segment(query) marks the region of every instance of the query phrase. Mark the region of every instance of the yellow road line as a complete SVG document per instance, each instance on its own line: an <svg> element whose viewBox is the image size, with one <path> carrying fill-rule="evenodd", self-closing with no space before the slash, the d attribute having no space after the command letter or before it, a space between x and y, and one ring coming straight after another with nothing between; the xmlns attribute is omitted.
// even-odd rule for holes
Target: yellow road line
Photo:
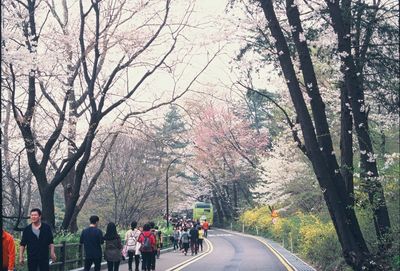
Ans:
<svg viewBox="0 0 400 271"><path fill-rule="evenodd" d="M183 269L185 267L197 261L211 253L213 250L214 249L212 244L209 240L205 239L204 240L208 246L208 250L205 252L199 255L189 259L170 268L165 271L179 271Z"/></svg>
<svg viewBox="0 0 400 271"><path fill-rule="evenodd" d="M235 234L253 238L259 241L269 248L269 249L278 259L284 266L288 271L297 271L297 269L296 269L290 265L287 259L277 251L270 245L262 239L258 237L250 235L246 235L241 233L236 232L232 232ZM222 231L231 232L226 230L225 230L221 229Z"/></svg>

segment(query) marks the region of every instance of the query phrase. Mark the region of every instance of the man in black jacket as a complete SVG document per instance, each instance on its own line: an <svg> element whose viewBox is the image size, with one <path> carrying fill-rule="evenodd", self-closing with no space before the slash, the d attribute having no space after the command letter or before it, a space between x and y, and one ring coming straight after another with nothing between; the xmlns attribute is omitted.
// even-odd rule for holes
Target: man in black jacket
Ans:
<svg viewBox="0 0 400 271"><path fill-rule="evenodd" d="M24 255L25 247L27 247L28 261L28 271L37 271L38 268L41 271L49 271L49 249L50 251L50 255L53 262L57 261L54 249L53 236L51 229L49 225L41 221L41 217L42 213L40 209L35 208L30 211L30 218L32 223L25 228L23 232L22 238L20 244L20 250L19 261L21 265L24 264Z"/></svg>

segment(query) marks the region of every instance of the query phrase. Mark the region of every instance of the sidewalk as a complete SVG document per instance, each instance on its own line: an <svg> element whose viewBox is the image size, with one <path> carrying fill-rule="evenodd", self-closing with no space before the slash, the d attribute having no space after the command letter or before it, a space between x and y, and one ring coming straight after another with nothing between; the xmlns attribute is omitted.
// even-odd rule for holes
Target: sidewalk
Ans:
<svg viewBox="0 0 400 271"><path fill-rule="evenodd" d="M160 257L161 258L156 260L156 271L161 271L166 270L183 262L184 262L196 256L191 256L190 249L190 247L187 256L186 256L181 252L177 251L173 252L171 248L170 249L164 250L160 256ZM196 255L198 256L207 251L208 247L206 242L203 242L203 252L200 252ZM120 266L119 270L122 271L128 271L128 264L126 263ZM141 263L140 265L140 271L141 269Z"/></svg>
<svg viewBox="0 0 400 271"><path fill-rule="evenodd" d="M188 255L186 257L182 252L178 251L174 252L172 248L162 249L161 252L160 259L156 259L156 270L160 271L165 270L166 270L179 264L189 260L196 256L191 256L190 253L190 249L189 247ZM122 260L119 270L122 271L128 271L128 267L127 260L123 261ZM203 242L203 252L198 252L197 256L201 255L206 251L208 250L208 246L206 242ZM102 262L101 267L103 269L107 269L107 264L106 262ZM84 268L80 268L76 269L71 270L73 271L82 271L83 269ZM141 271L141 262L139 268ZM134 267L134 261L133 263L133 269ZM91 271L92 269L93 271L93 265L92 267Z"/></svg>

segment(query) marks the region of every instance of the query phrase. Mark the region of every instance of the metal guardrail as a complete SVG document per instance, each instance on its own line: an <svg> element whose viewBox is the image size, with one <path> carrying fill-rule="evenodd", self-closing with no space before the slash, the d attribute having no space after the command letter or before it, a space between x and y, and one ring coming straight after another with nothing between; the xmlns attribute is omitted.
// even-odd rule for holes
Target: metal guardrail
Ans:
<svg viewBox="0 0 400 271"><path fill-rule="evenodd" d="M79 243L66 243L65 241L60 244L56 244L55 246L57 258L57 262L51 263L50 266L50 270L54 270L63 271L72 269L83 265L84 259L84 254L83 245Z"/></svg>

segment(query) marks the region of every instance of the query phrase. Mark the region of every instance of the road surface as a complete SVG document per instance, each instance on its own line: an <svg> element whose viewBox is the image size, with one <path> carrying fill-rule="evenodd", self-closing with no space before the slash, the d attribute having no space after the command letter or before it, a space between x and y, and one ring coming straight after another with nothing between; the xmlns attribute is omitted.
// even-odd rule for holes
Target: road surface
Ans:
<svg viewBox="0 0 400 271"><path fill-rule="evenodd" d="M204 251L196 256L185 256L179 252L170 252L162 254L156 265L156 271L234 271L292 271L292 269L280 260L276 254L263 243L253 238L234 233L226 232L222 230L211 230L204 246ZM120 270L124 271L128 269L126 264L121 266Z"/></svg>
<svg viewBox="0 0 400 271"><path fill-rule="evenodd" d="M213 271L251 271L286 271L288 270L280 261L277 257L266 245L255 239L219 230L215 230L210 232L208 239L212 244L210 253L202 258L178 270L187 271L202 271L206 270Z"/></svg>

